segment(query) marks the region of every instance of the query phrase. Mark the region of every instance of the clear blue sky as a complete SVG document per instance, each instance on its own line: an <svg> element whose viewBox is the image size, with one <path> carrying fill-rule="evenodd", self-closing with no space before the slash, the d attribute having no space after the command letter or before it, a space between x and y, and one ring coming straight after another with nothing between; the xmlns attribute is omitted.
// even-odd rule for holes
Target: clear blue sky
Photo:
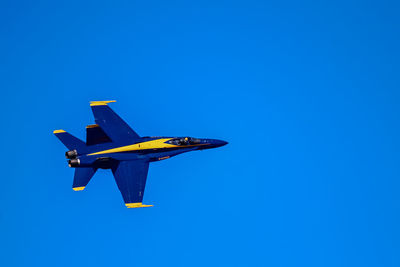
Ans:
<svg viewBox="0 0 400 267"><path fill-rule="evenodd" d="M394 1L280 1L276 2L258 1L87 1L2 1L0 5L0 84L2 100L1 125L0 266L360 266L400 266L400 166L400 150L399 5ZM68 168L64 156L65 148L52 134L52 130L62 128L84 139L85 126L94 122L88 101L117 99L112 106L140 135L190 136L228 140L230 144L218 149L181 155L172 159L151 164L143 203L156 205L145 209L126 209L111 173L103 170L96 175L84 192L75 192L71 189L73 170Z"/></svg>

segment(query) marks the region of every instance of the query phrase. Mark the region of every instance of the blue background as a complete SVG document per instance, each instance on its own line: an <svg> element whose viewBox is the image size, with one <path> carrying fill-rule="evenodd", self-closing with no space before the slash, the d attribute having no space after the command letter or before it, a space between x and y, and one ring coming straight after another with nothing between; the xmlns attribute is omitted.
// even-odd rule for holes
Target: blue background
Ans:
<svg viewBox="0 0 400 267"><path fill-rule="evenodd" d="M109 1L64 1L2 1L0 5L0 84L2 100L1 125L0 266L400 266L399 121L400 110L399 75L399 6L393 1L281 1L277 2L257 1ZM151 164L144 201L156 207L143 209L126 209L110 172L101 170L82 193L71 190L73 170L68 168L64 156L65 148L51 132L55 129L64 129L83 139L86 125L94 122L88 101L117 99L112 106L140 135L190 136L228 140L230 145L217 149L181 155L172 159Z"/></svg>

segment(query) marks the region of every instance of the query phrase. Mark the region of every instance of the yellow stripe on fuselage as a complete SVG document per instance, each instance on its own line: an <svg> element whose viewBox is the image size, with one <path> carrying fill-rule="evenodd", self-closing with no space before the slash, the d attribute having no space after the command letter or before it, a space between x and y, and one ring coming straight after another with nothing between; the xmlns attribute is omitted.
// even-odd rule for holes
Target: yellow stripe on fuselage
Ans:
<svg viewBox="0 0 400 267"><path fill-rule="evenodd" d="M172 139L174 138L161 138L163 139L158 139L144 142L138 143L132 145L124 146L106 150L101 151L89 154L88 155L88 156L93 155L105 154L112 153L125 152L141 150L154 149L167 148L182 147L184 146L179 146L171 144L165 143L167 141Z"/></svg>
<svg viewBox="0 0 400 267"><path fill-rule="evenodd" d="M165 142L176 138L163 138L159 139L143 142L125 146L115 148L101 151L89 154L87 156L96 155L114 153L125 152L136 151L152 149L175 148L184 148L198 146L209 145L207 144L183 145L176 145L165 143Z"/></svg>

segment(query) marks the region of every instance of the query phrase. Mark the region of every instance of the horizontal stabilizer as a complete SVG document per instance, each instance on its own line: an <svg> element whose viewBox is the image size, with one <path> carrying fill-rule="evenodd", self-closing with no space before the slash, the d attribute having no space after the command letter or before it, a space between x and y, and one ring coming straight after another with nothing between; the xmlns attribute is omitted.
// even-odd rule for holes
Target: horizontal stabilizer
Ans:
<svg viewBox="0 0 400 267"><path fill-rule="evenodd" d="M91 179L97 170L97 168L93 168L89 167L90 168L76 168L73 182L73 190L76 191L80 191L84 190L84 189Z"/></svg>
<svg viewBox="0 0 400 267"><path fill-rule="evenodd" d="M55 130L53 132L60 141L70 150L72 150L76 149L80 154L85 152L87 147L86 148L86 144L81 140L63 130Z"/></svg>

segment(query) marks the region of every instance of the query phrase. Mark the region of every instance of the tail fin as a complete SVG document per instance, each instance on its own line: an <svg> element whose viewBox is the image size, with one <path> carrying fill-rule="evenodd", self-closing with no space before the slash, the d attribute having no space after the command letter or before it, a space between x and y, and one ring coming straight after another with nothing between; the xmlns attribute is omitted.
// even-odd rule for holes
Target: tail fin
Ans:
<svg viewBox="0 0 400 267"><path fill-rule="evenodd" d="M79 191L84 190L84 189L97 170L97 168L93 168L89 167L87 168L76 168L75 171L74 179L73 184L73 190L75 191Z"/></svg>
<svg viewBox="0 0 400 267"><path fill-rule="evenodd" d="M69 150L74 150L75 148L78 152L80 154L84 153L87 149L87 147L85 143L81 140L77 138L63 130L56 130L53 132L56 136Z"/></svg>

